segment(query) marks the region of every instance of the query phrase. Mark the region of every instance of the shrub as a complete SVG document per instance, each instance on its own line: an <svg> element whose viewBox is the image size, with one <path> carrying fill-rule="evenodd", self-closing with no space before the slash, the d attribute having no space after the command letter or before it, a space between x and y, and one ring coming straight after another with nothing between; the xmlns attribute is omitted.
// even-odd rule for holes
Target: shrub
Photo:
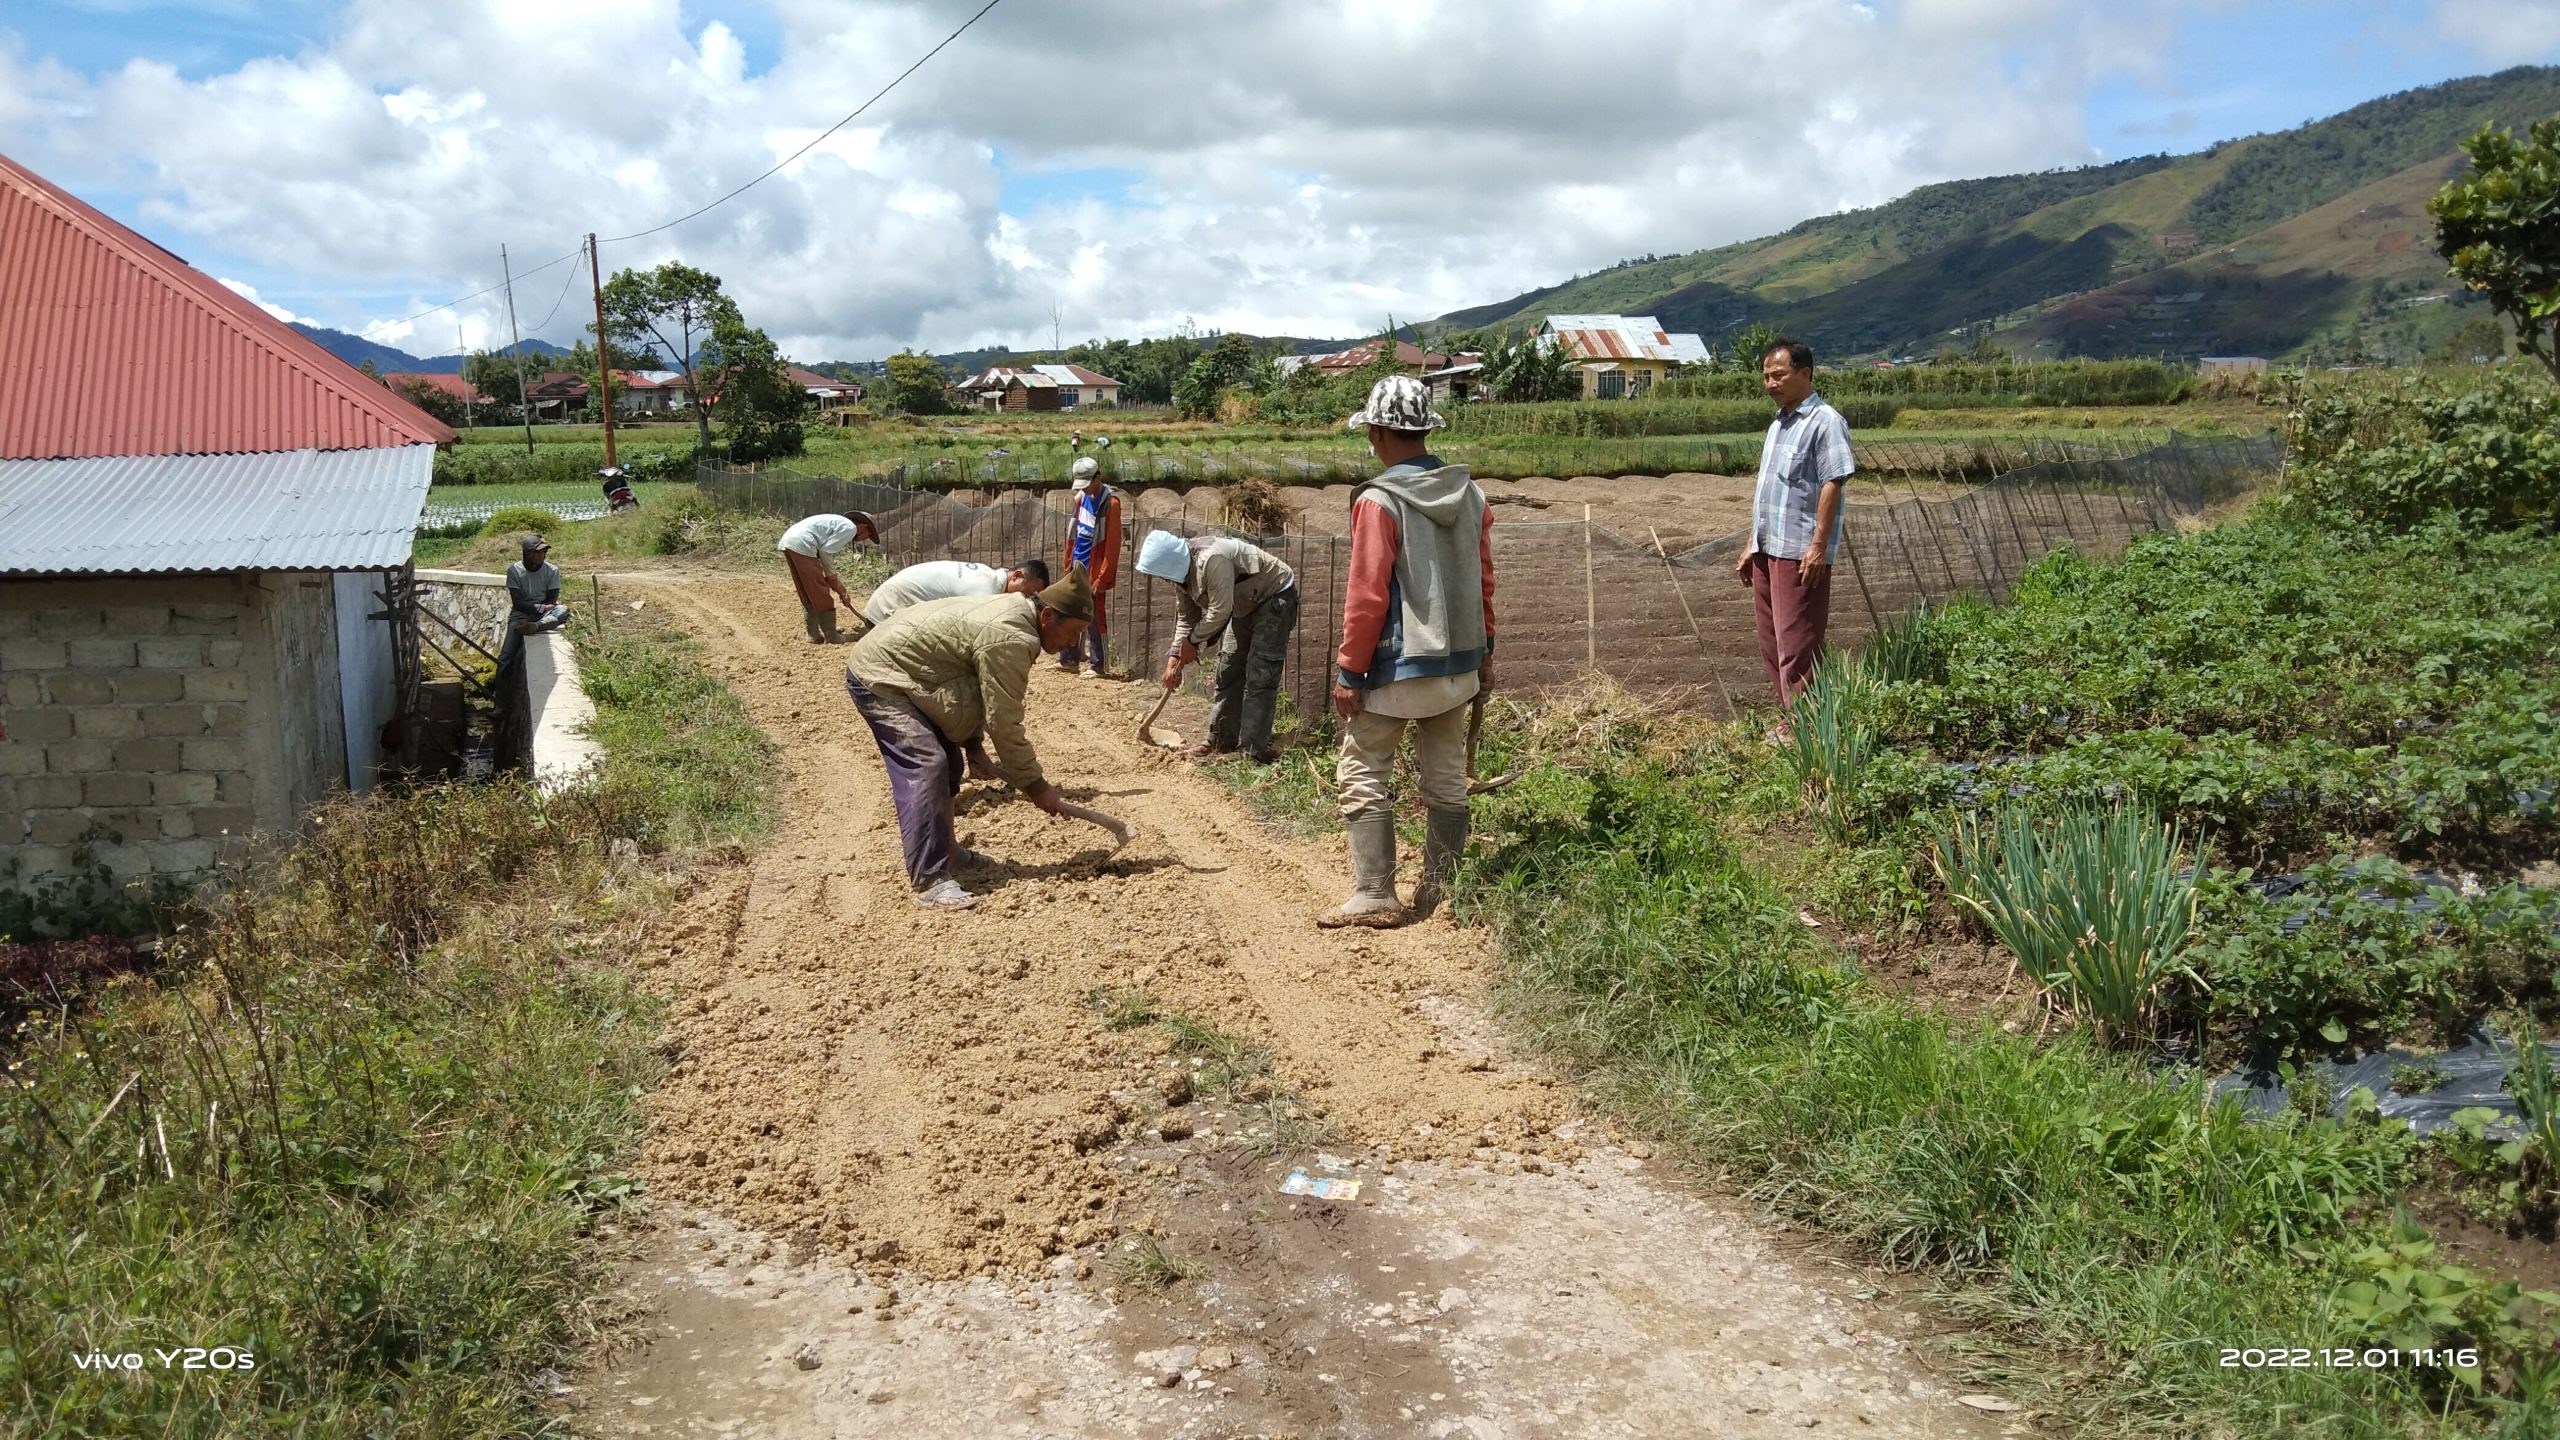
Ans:
<svg viewBox="0 0 2560 1440"><path fill-rule="evenodd" d="M2560 922L2560 895L2510 885L2473 896L2424 881L2388 857L2339 858L2312 865L2281 899L2260 898L2243 872L2208 872L2202 879L2197 948L2191 958L2210 988L2210 1012L2222 1028L2253 1034L2282 1054L2342 1045L2375 1045L2402 1038L2453 1043L2484 1009L2525 1003L2551 993L2555 980L2550 933Z"/></svg>
<svg viewBox="0 0 2560 1440"><path fill-rule="evenodd" d="M2315 383L2301 389L2290 414L2295 465L2288 483L2291 503L2331 524L2408 533L2443 515L2471 529L2560 524L2560 396L2545 378L2512 367L2485 379L2454 381L2411 372L2382 385L2365 378Z"/></svg>
<svg viewBox="0 0 2560 1440"><path fill-rule="evenodd" d="M528 531L548 535L559 530L564 523L555 512L541 507L520 505L503 507L493 512L478 528L478 535L490 537L509 537Z"/></svg>

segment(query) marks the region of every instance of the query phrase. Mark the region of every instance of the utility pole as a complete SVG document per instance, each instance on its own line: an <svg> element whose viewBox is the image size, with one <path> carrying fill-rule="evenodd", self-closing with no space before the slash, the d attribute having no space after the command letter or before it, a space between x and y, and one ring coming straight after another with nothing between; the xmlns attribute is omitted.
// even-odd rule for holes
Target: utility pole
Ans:
<svg viewBox="0 0 2560 1440"><path fill-rule="evenodd" d="M519 409L529 458L536 449L531 425L531 399L524 369L524 358L512 293L511 267L508 260L506 248L502 243L502 272L506 285L505 294L510 327L511 344L519 379Z"/></svg>
<svg viewBox="0 0 2560 1440"><path fill-rule="evenodd" d="M600 262L596 237L591 231L587 239L596 316L597 348L599 367L598 384L604 430L603 437L607 469L617 466L612 395L610 381L609 345L601 296Z"/></svg>
<svg viewBox="0 0 2560 1440"><path fill-rule="evenodd" d="M1054 301L1050 309L1053 333L1053 351L1057 352L1061 361L1063 361L1063 349L1061 337L1061 309Z"/></svg>
<svg viewBox="0 0 2560 1440"><path fill-rule="evenodd" d="M457 353L459 357L457 374L462 378L461 390L466 413L466 430L472 428L471 386L466 376L461 375L460 367L467 364L469 356L463 325L457 312Z"/></svg>

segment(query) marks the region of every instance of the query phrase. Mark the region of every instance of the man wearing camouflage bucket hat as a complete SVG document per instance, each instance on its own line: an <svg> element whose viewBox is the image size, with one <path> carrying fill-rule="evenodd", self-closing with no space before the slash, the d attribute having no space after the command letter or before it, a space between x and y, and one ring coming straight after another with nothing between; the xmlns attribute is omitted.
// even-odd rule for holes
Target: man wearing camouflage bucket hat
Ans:
<svg viewBox="0 0 2560 1440"><path fill-rule="evenodd" d="M1420 380L1395 374L1380 380L1347 426L1363 430L1385 471L1353 491L1350 557L1333 701L1343 729L1336 783L1355 873L1355 892L1341 907L1318 918L1321 926L1393 926L1428 915L1444 894L1469 830L1465 737L1470 702L1492 685L1494 572L1488 506L1466 467L1446 464L1428 448L1429 432L1444 425ZM1397 844L1391 803L1396 753L1411 727L1428 824L1421 873L1410 910L1399 902L1394 883Z"/></svg>
<svg viewBox="0 0 2560 1440"><path fill-rule="evenodd" d="M952 806L963 776L962 749L983 734L993 747L996 774L1050 815L1059 814L1063 798L1043 773L1025 727L1025 700L1031 668L1040 654L1066 652L1080 640L1093 613L1093 591L1080 565L1035 596L1015 593L925 601L900 610L856 643L846 674L847 693L873 734L889 776L907 869L920 906L943 909L967 908L977 900L949 874L956 861L981 858L956 846Z"/></svg>

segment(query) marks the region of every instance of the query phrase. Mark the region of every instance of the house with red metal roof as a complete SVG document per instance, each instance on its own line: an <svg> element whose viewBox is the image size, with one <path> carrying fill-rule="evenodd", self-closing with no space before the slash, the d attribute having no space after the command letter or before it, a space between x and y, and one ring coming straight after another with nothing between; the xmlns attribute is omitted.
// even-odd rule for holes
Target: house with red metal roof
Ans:
<svg viewBox="0 0 2560 1440"><path fill-rule="evenodd" d="M1581 374L1583 399L1639 398L1682 365L1707 363L1710 351L1696 334L1666 332L1654 317L1607 314L1558 314L1548 316L1534 334L1540 343L1562 345Z"/></svg>
<svg viewBox="0 0 2560 1440"><path fill-rule="evenodd" d="M120 878L197 875L256 832L289 830L308 806L333 790L368 790L413 707L420 676L410 554L438 446L454 439L449 428L173 254L0 155L0 883L24 886L98 865Z"/></svg>
<svg viewBox="0 0 2560 1440"><path fill-rule="evenodd" d="M381 383L397 392L410 383L422 384L451 396L455 399L474 406L484 406L492 403L492 397L478 390L457 373L389 372L381 375Z"/></svg>

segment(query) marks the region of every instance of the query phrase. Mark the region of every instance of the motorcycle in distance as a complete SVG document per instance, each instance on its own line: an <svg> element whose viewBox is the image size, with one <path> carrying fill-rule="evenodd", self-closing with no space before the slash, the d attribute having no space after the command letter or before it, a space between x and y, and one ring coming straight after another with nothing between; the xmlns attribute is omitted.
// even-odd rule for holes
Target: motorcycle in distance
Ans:
<svg viewBox="0 0 2560 1440"><path fill-rule="evenodd" d="M627 470L618 465L599 470L603 492L612 514L639 508L639 502L631 487Z"/></svg>

